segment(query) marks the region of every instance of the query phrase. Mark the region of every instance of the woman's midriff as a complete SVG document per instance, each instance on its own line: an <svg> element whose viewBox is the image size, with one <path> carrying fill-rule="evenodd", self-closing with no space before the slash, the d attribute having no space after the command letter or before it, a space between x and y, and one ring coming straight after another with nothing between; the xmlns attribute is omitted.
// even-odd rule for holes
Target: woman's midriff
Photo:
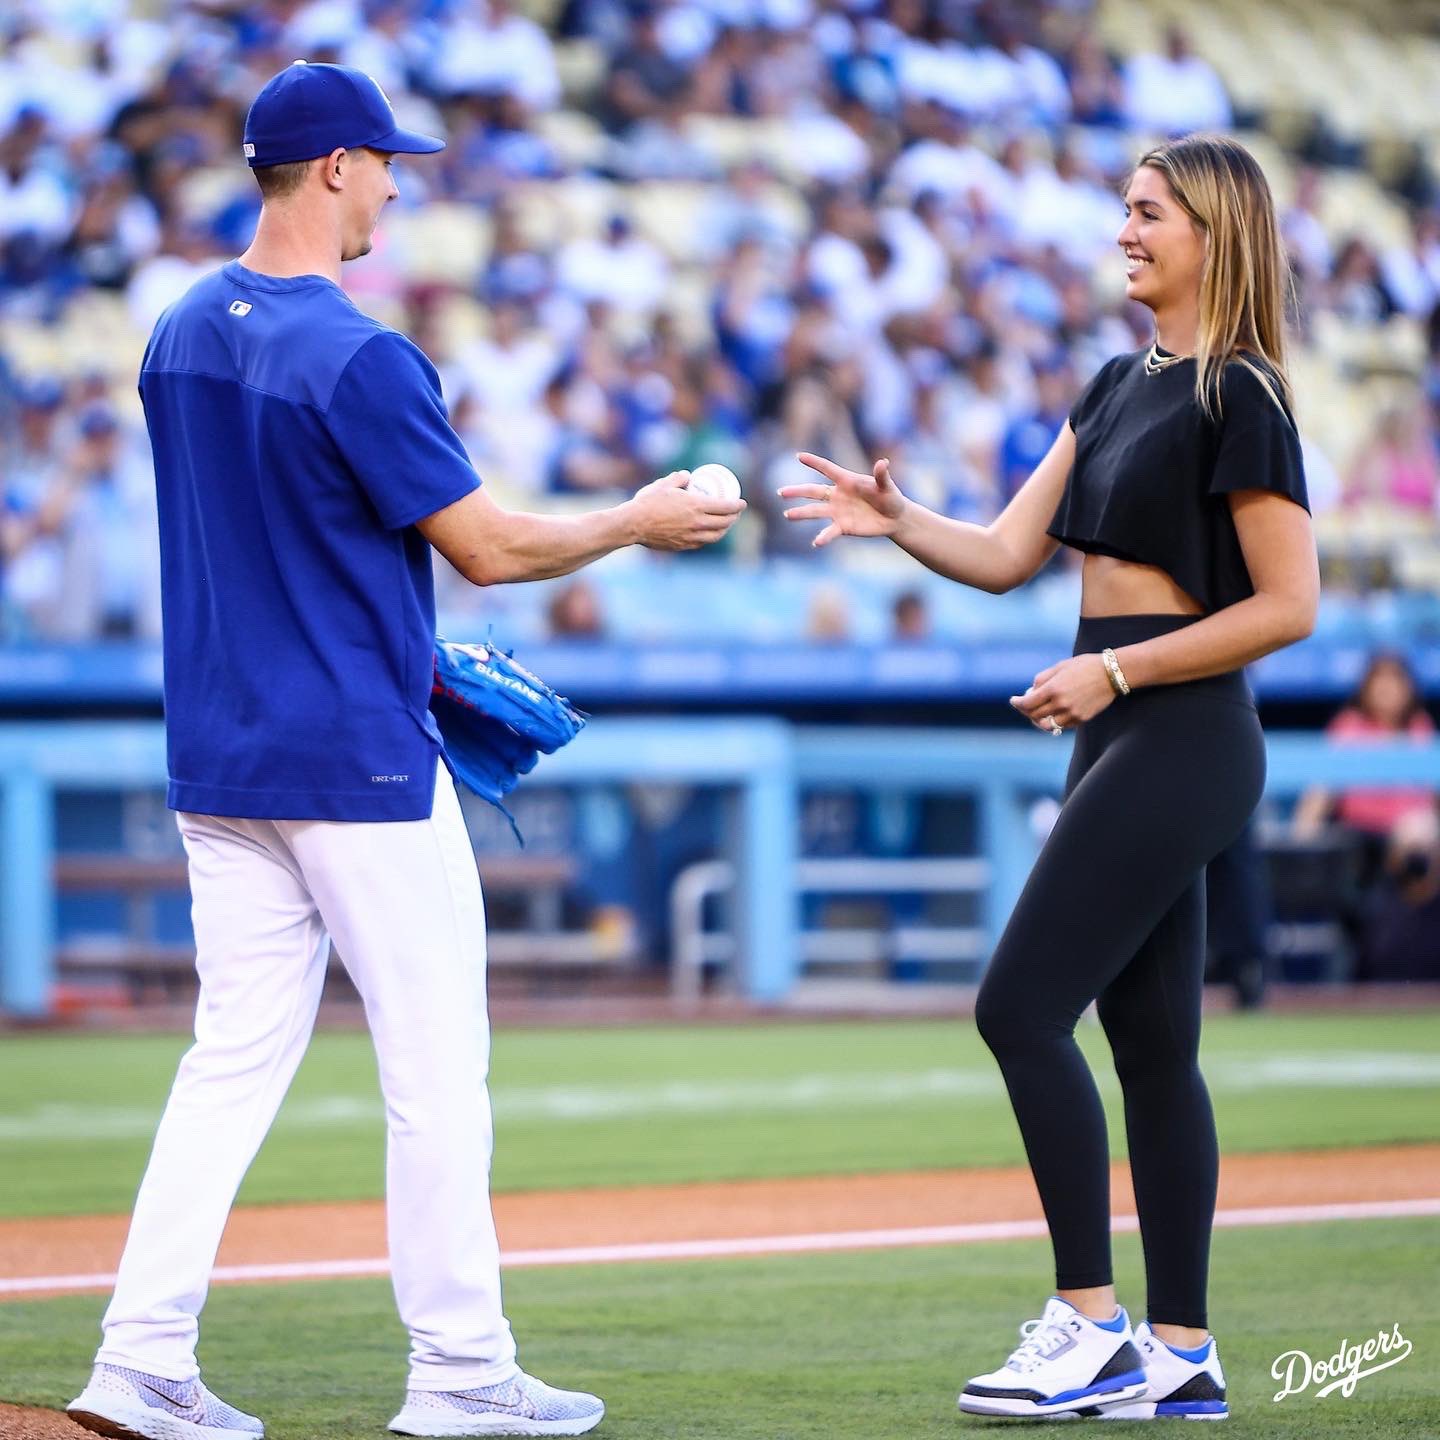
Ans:
<svg viewBox="0 0 1440 1440"><path fill-rule="evenodd" d="M1080 612L1083 617L1135 614L1173 614L1199 615L1204 613L1203 607L1160 568L1099 554L1086 554L1082 570L1082 595Z"/></svg>

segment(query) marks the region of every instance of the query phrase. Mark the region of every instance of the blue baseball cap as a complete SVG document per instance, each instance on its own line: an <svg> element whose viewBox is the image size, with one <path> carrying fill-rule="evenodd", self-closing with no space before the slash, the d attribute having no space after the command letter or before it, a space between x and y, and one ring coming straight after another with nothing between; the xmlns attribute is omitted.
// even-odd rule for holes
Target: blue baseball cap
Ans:
<svg viewBox="0 0 1440 1440"><path fill-rule="evenodd" d="M429 154L445 148L445 140L398 128L391 104L376 80L360 70L333 64L297 61L271 79L257 95L248 112L244 133L244 156L252 169L318 158L338 148L368 148L388 153Z"/></svg>

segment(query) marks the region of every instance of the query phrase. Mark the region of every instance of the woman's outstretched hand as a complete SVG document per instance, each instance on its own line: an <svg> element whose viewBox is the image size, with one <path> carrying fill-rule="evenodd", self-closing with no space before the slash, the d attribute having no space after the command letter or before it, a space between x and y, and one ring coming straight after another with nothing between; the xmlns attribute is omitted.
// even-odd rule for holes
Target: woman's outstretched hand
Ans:
<svg viewBox="0 0 1440 1440"><path fill-rule="evenodd" d="M890 477L888 459L876 461L872 476L848 470L823 457L802 451L796 458L832 483L787 485L777 492L782 499L801 499L811 502L786 511L786 520L823 520L828 522L811 543L819 548L842 535L889 537L896 532L907 502Z"/></svg>

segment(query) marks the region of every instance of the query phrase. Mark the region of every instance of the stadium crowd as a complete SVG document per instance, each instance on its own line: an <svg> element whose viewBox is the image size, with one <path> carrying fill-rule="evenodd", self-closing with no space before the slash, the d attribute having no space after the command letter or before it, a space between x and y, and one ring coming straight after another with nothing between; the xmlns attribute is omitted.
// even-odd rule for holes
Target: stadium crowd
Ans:
<svg viewBox="0 0 1440 1440"><path fill-rule="evenodd" d="M483 248L456 279L411 264L386 238L347 278L357 299L410 332L440 367L453 417L481 473L519 503L564 505L708 459L729 463L747 482L754 509L731 548L750 558L804 550L810 534L781 522L773 495L806 447L858 466L884 452L908 491L965 519L993 517L1043 454L1080 386L1109 355L1148 340L1145 312L1125 305L1114 235L1122 219L1118 188L1144 137L1239 123L1221 77L1172 29L1161 51L1116 57L1099 40L1089 0L1006 5L915 0L567 0L540 24L505 0L189 0L173 4L21 0L0 19L0 326L59 327L97 292L121 302L138 339L195 277L245 248L259 196L238 155L246 105L262 81L298 56L362 66L383 84L405 122L449 135L446 153L401 167L403 212L484 216ZM18 639L153 638L158 624L148 456L130 374L74 356L54 374L29 371L0 343L2 634ZM1440 335L1440 218L1428 180L1411 181L1409 243L1382 248L1320 221L1327 170L1301 165L1285 217L1304 336L1324 314L1362 328L1409 315ZM1341 469L1307 436L1315 510L1378 504L1433 527L1438 507L1436 343L1426 384L1380 415L1375 436ZM595 226L536 226L536 197L588 180L607 182ZM626 198L654 181L689 186L668 235L640 225ZM738 120L784 138L773 155L718 142Z"/></svg>
<svg viewBox="0 0 1440 1440"><path fill-rule="evenodd" d="M1088 0L560 0L523 9L494 0L11 0L0 27L0 641L152 640L158 636L158 559L150 462L133 382L141 348L158 315L200 275L246 248L260 203L239 153L247 102L270 75L297 58L358 66L377 77L407 125L448 135L445 153L400 165L401 199L345 282L358 303L411 334L439 367L451 413L478 469L508 502L539 508L598 504L669 470L718 459L744 479L753 508L726 549L742 601L760 563L807 550L809 531L782 521L774 489L797 478L794 451L812 448L859 468L885 453L905 490L953 515L982 522L999 512L1048 447L1081 386L1110 355L1149 341L1149 313L1126 305L1115 237L1126 170L1152 137L1257 123L1178 28L1153 49L1113 53ZM1334 194L1361 155L1339 151L1320 130L1276 178L1297 293L1294 326L1302 359L1336 333L1383 336L1398 318L1422 343L1343 454L1301 396L1300 420L1328 584L1362 590L1397 578L1356 535L1440 536L1440 193L1422 164L1387 196L1403 222L1380 228L1361 208L1338 223ZM1365 883L1347 918L1359 974L1401 976L1440 924L1440 825L1433 795L1310 792L1293 819L1302 837L1337 821L1360 837ZM549 587L534 606L539 628L575 641L616 635L604 574ZM853 599L824 569L851 563L845 546L805 561L812 589L789 617L794 632L824 643L855 634ZM1381 730L1431 735L1415 689L1390 695L1382 660L1331 729L1341 740ZM899 575L877 622L899 643L946 633L947 615L911 570ZM590 900L633 919L664 904L600 885ZM476 604L440 565L442 609ZM86 331L95 317L121 317L122 337ZM754 638L773 638L774 621L751 604ZM665 815L654 832L674 851L680 822Z"/></svg>

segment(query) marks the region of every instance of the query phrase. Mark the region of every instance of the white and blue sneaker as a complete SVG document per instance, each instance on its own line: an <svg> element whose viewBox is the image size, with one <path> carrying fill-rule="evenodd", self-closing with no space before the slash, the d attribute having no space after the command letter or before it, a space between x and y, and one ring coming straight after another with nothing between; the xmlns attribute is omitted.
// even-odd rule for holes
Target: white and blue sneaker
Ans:
<svg viewBox="0 0 1440 1440"><path fill-rule="evenodd" d="M971 1379L958 1398L959 1409L967 1413L1018 1418L1069 1418L1107 1406L1137 1400L1148 1392L1142 1358L1133 1341L1129 1319L1122 1307L1110 1321L1094 1321L1057 1296L1051 1296L1040 1319L1027 1321L1020 1328L1022 1342L1000 1369Z"/></svg>
<svg viewBox="0 0 1440 1440"><path fill-rule="evenodd" d="M260 1420L220 1401L196 1378L182 1383L128 1368L102 1363L96 1365L84 1391L66 1407L70 1418L87 1431L116 1440L261 1440L265 1428Z"/></svg>
<svg viewBox="0 0 1440 1440"><path fill-rule="evenodd" d="M1140 1400L1098 1412L1094 1418L1136 1420L1171 1418L1205 1421L1224 1420L1228 1415L1225 1381L1213 1335L1195 1349L1178 1349L1159 1338L1146 1320L1135 1330L1135 1343L1142 1355L1147 1383L1146 1393Z"/></svg>
<svg viewBox="0 0 1440 1440"><path fill-rule="evenodd" d="M494 1436L572 1436L588 1432L600 1423L605 1413L603 1401L591 1394L556 1389L521 1371L510 1379L493 1385L461 1391L408 1390L404 1407L389 1424L390 1431L412 1436L435 1437Z"/></svg>

